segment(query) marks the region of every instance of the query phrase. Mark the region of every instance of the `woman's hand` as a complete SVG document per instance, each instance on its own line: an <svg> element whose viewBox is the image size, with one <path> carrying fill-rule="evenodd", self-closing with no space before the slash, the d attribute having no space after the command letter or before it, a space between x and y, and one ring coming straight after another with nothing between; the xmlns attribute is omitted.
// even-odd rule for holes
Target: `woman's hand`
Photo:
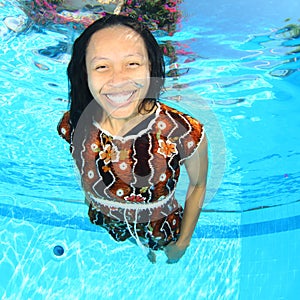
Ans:
<svg viewBox="0 0 300 300"><path fill-rule="evenodd" d="M177 263L184 254L187 248L187 246L183 247L177 245L176 242L170 242L164 249L164 251L165 253L168 258L167 263L170 264Z"/></svg>

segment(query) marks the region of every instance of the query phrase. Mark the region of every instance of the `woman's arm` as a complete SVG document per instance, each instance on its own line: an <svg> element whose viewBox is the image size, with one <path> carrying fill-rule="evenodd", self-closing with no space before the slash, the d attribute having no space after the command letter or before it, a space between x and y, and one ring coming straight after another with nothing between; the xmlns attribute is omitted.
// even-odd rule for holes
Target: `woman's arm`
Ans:
<svg viewBox="0 0 300 300"><path fill-rule="evenodd" d="M187 193L181 228L180 236L177 242L171 243L165 248L165 252L168 258L168 262L171 263L177 262L183 255L190 242L199 217L205 196L206 188L208 164L207 140L205 135L197 150L190 158L186 160L185 164L190 181Z"/></svg>

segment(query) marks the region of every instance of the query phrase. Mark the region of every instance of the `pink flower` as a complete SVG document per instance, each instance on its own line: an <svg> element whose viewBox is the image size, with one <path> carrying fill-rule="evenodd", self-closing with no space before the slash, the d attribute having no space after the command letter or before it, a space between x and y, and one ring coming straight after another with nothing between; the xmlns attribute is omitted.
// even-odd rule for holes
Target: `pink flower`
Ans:
<svg viewBox="0 0 300 300"><path fill-rule="evenodd" d="M178 49L176 52L177 54L182 55L186 55L193 54L193 52L184 50L185 49Z"/></svg>
<svg viewBox="0 0 300 300"><path fill-rule="evenodd" d="M34 1L38 4L36 5L42 6L43 4L39 1L41 0L39 0Z"/></svg>
<svg viewBox="0 0 300 300"><path fill-rule="evenodd" d="M165 9L172 13L175 13L177 11L176 7L171 7L166 4L164 6Z"/></svg>

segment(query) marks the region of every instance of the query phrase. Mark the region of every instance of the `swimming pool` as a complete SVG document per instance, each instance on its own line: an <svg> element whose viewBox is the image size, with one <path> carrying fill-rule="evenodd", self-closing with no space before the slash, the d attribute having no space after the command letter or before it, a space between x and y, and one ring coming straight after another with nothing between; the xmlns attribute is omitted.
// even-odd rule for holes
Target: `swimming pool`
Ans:
<svg viewBox="0 0 300 300"><path fill-rule="evenodd" d="M0 160L1 175L0 196L0 292L2 299L156 299L299 299L300 257L300 183L299 102L299 44L299 4L294 1L279 1L242 3L234 0L228 4L215 0L204 3L193 0L186 0L181 6L184 15L179 31L172 36L157 35L161 42L169 41L177 49L177 61L168 68L178 72L180 76L168 79L166 92L163 99L190 111L207 125L212 161L207 198L189 250L177 265L167 265L163 254L158 255L158 262L152 266L137 247L128 243L115 244L101 229L91 225L87 217L87 211L67 146L56 134L56 124L67 107L67 95L66 66L69 58L70 42L78 33L70 26L54 26L47 28L28 23L23 32L18 33L8 30L3 21L0 22L1 46L0 52L1 114L0 134L2 138ZM0 1L0 18L23 15L15 1ZM184 177L178 194L184 193Z"/></svg>

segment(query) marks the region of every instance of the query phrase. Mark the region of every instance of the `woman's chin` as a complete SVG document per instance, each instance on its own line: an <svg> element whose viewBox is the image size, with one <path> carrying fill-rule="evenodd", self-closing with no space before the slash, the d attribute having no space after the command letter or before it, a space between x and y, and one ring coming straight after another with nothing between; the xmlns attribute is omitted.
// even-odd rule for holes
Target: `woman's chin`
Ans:
<svg viewBox="0 0 300 300"><path fill-rule="evenodd" d="M108 117L116 119L129 119L130 117L134 117L137 113L137 106L135 105L130 105L128 106L124 106L116 107L112 110L109 110Z"/></svg>
<svg viewBox="0 0 300 300"><path fill-rule="evenodd" d="M123 103L108 103L107 101L106 108L103 109L107 112L108 117L111 117L115 119L128 119L128 118L136 116L136 115L138 112L139 101L129 101L131 102Z"/></svg>

